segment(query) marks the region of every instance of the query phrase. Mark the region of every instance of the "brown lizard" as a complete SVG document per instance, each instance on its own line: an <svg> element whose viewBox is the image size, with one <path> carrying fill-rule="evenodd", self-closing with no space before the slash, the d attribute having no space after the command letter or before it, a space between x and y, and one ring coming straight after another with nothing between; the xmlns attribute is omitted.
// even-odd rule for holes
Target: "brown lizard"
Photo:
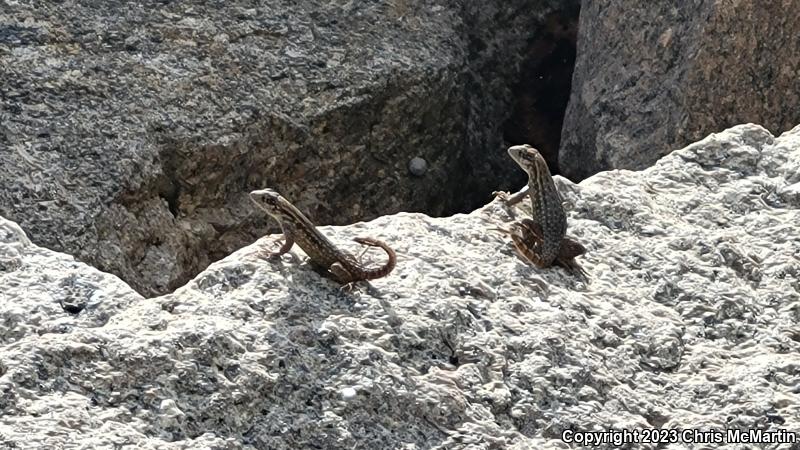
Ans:
<svg viewBox="0 0 800 450"><path fill-rule="evenodd" d="M527 218L511 223L511 229L493 228L510 236L516 250L523 258L531 263L535 264L540 258L537 253L542 245L542 237L532 219ZM588 278L586 271L576 262L574 258L585 253L585 247L579 243L567 237L565 237L561 242L558 255L553 263Z"/></svg>
<svg viewBox="0 0 800 450"><path fill-rule="evenodd" d="M285 198L271 188L253 191L249 194L252 201L258 206L279 222L284 236L284 243L277 251L270 253L268 257L275 258L288 252L296 242L310 258L311 265L323 273L344 284L365 280L369 280L383 277L387 275L394 269L396 262L396 253L385 243L376 239L365 237L354 238L355 242L372 247L380 247L388 254L388 262L381 267L373 268L366 268L351 254L336 247L333 243L317 230L310 220Z"/></svg>
<svg viewBox="0 0 800 450"><path fill-rule="evenodd" d="M509 147L508 152L511 157L528 175L529 179L526 188L511 197L505 192L495 193L509 206L516 204L526 196L530 196L532 218L516 222L512 226L512 230L497 229L511 236L515 246L524 258L540 268L549 267L555 262L565 267L585 273L573 259L585 253L585 249L580 243L566 236L567 220L560 196L544 159L537 150L527 144Z"/></svg>

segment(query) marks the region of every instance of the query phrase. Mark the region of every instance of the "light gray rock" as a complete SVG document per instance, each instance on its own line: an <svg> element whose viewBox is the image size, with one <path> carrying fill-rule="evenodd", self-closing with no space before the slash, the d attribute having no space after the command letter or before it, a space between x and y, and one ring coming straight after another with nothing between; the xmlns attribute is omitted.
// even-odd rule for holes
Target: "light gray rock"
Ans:
<svg viewBox="0 0 800 450"><path fill-rule="evenodd" d="M409 161L408 168L410 173L415 176L423 176L427 170L427 162L423 158L415 157Z"/></svg>
<svg viewBox="0 0 800 450"><path fill-rule="evenodd" d="M574 179L581 179L600 171L612 169L644 169L674 148L682 147L711 133L735 124L751 122L762 124L773 133L781 133L800 123L800 38L800 2L723 1L659 2L584 0L581 7L577 55L571 95L563 126L559 163L562 173Z"/></svg>
<svg viewBox="0 0 800 450"><path fill-rule="evenodd" d="M356 252L352 236L371 235L392 243L400 257L396 270L387 277L348 292L289 257L270 262L255 257L264 246L276 246L278 236L269 236L214 264L173 294L145 300L112 276L30 243L13 222L0 222L0 442L20 448L107 448L126 444L155 449L223 448L526 449L569 448L558 439L564 430L595 431L609 428L800 429L797 399L800 386L800 233L800 205L792 192L800 179L800 126L776 139L760 126L742 124L666 156L649 170L603 172L577 185L556 177L570 211L569 232L589 249L579 260L591 276L587 284L559 268L538 270L517 259L504 235L486 231L509 218L497 202L469 214L443 218L403 213L345 227L322 227L334 241ZM60 300L87 305L76 315L63 310ZM383 256L373 250L364 257L379 263Z"/></svg>

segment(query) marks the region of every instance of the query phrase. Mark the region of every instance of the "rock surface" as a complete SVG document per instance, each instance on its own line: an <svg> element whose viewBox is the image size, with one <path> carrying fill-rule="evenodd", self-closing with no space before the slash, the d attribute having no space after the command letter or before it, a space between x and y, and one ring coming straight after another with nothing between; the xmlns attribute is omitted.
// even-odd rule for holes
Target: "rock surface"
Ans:
<svg viewBox="0 0 800 450"><path fill-rule="evenodd" d="M569 98L570 82L574 65L575 38L581 0L507 0L500 2L464 2L465 31L467 38L469 69L466 75L468 101L466 147L469 173L489 189L482 193L498 190L497 182L504 183L503 190L524 183L524 174L519 171L507 171L507 145L529 144L541 151L551 168L556 168L558 144L565 107ZM502 127L495 127L485 116L498 120Z"/></svg>
<svg viewBox="0 0 800 450"><path fill-rule="evenodd" d="M574 179L581 179L600 171L616 168L641 169L649 166L666 153L718 130L741 123L760 123L774 133L786 131L800 122L800 38L800 3L792 1L775 2L702 0L692 2L584 1L581 9L576 66L574 72L571 97L564 121L559 159L560 172Z"/></svg>
<svg viewBox="0 0 800 450"><path fill-rule="evenodd" d="M21 224L36 244L68 253L122 278L148 297L172 291L214 261L249 243L266 230L265 221L253 218L246 193L256 188L275 187L320 223L346 223L398 211L425 211L433 215L474 208L498 187L496 179L521 180L520 172L505 164L501 128L509 113L527 35L559 8L575 8L576 2L512 0L479 6L470 2L428 1L374 2L271 1L258 5L240 0L219 3L97 0L81 2L4 2L0 8L0 183L0 214ZM425 161L425 173L410 170L414 159Z"/></svg>
<svg viewBox="0 0 800 450"><path fill-rule="evenodd" d="M0 444L17 448L110 448L127 445L153 449L240 448L504 449L569 448L558 439L563 430L595 431L609 428L800 429L800 283L800 127L777 138L757 125L740 125L667 156L648 170L603 172L577 185L556 178L570 211L569 234L585 244L589 252L579 259L591 277L587 284L561 269L536 270L516 258L504 236L485 230L509 219L496 202L467 215L440 218L404 213L346 227L322 228L334 241L355 250L349 238L369 234L392 243L401 258L391 276L347 292L290 257L271 263L254 257L260 247L277 245L273 235L216 263L171 295L144 299L117 279L60 254L32 245L15 223L0 221Z"/></svg>
<svg viewBox="0 0 800 450"><path fill-rule="evenodd" d="M0 71L3 106L0 118L1 185L11 187L0 192L0 213L21 223L38 244L68 252L100 268L121 275L143 294L164 293L188 281L189 276L254 239L246 192L266 186L278 188L322 221L373 215L383 208L420 208L430 189L438 193L459 155L445 155L464 131L452 111L463 109L458 77L463 65L462 49L452 41L454 13L433 1L393 5L362 1L347 3L275 1L256 7L250 2L192 3L97 1L80 3L13 3L0 9ZM426 178L408 177L407 163L414 155L427 159L430 168ZM325 211L323 205L335 205L337 211Z"/></svg>

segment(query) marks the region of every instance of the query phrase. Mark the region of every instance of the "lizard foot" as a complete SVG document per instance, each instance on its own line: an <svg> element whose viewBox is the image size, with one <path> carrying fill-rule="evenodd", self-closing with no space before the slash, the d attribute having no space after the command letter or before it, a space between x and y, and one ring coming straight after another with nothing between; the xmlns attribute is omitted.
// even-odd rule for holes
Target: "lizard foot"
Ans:
<svg viewBox="0 0 800 450"><path fill-rule="evenodd" d="M494 197L500 200L504 203L506 203L510 197L510 193L506 191L493 191L492 194Z"/></svg>
<svg viewBox="0 0 800 450"><path fill-rule="evenodd" d="M494 197L500 201L500 203L505 211L512 220L516 220L516 215L514 211L513 205L519 202L519 195L512 195L508 192L504 191L495 191L491 193Z"/></svg>
<svg viewBox="0 0 800 450"><path fill-rule="evenodd" d="M257 252L256 255L259 259L270 262L274 262L280 260L283 254L288 254L293 262L298 263L300 258L295 254L291 252L271 251L264 249Z"/></svg>
<svg viewBox="0 0 800 450"><path fill-rule="evenodd" d="M353 281L346 283L339 287L339 291L348 294L352 293L356 288L358 281Z"/></svg>

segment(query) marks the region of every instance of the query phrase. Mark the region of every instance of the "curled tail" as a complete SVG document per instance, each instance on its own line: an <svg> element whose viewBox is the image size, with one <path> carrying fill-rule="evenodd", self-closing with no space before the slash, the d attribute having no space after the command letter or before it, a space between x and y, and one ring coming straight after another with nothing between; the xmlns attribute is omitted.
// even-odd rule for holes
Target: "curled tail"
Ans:
<svg viewBox="0 0 800 450"><path fill-rule="evenodd" d="M367 237L359 237L352 239L357 243L373 247L379 247L387 253L388 261L381 267L370 269L363 269L363 279L367 280L380 278L388 275L394 268L396 264L396 252L385 243L379 240Z"/></svg>

